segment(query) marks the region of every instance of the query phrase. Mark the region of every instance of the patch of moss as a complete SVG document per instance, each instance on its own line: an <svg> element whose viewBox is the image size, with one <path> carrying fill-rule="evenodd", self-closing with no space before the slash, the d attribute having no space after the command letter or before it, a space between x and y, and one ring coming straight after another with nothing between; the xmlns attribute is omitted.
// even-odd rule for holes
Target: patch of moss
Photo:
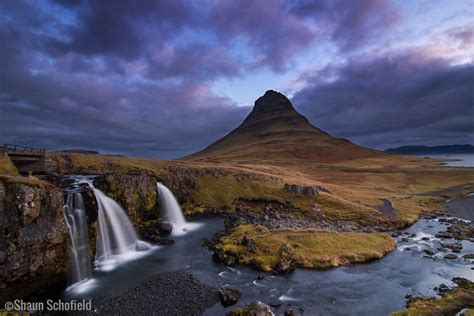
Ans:
<svg viewBox="0 0 474 316"><path fill-rule="evenodd" d="M420 297L413 299L408 303L407 310L394 313L391 316L422 316L455 315L463 309L468 308L468 310L464 312L464 315L472 314L472 309L474 306L474 284L466 279L460 286L453 289L444 294L441 298L435 298L431 297L427 298Z"/></svg>
<svg viewBox="0 0 474 316"><path fill-rule="evenodd" d="M33 176L26 177L20 176L16 176L0 175L0 180L5 182L7 183L16 184L22 184L27 185L33 187L42 187L45 183L39 179Z"/></svg>
<svg viewBox="0 0 474 316"><path fill-rule="evenodd" d="M240 225L233 229L229 235L220 238L219 242L215 247L216 251L222 254L231 254L239 264L255 266L265 271L274 271L278 265L283 263L306 268L322 268L339 266L355 262L360 262L383 257L386 253L395 249L395 240L385 233L338 232L314 229L268 229L262 226ZM256 246L249 250L248 244L243 239L249 240ZM282 262L283 260L288 261L289 256L292 262Z"/></svg>

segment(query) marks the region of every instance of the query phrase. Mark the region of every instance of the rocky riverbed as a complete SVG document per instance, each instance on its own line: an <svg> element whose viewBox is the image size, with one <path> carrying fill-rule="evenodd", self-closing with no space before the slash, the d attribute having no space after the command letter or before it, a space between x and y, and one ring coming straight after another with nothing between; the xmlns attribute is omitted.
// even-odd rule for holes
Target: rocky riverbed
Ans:
<svg viewBox="0 0 474 316"><path fill-rule="evenodd" d="M183 271L178 271L174 272L164 272L155 274L149 277L144 281L101 303L96 305L92 314L103 315L142 315L146 314L151 315L158 313L162 315L198 315L203 313L207 309L216 304L219 300L216 289L202 283L193 277L191 273Z"/></svg>

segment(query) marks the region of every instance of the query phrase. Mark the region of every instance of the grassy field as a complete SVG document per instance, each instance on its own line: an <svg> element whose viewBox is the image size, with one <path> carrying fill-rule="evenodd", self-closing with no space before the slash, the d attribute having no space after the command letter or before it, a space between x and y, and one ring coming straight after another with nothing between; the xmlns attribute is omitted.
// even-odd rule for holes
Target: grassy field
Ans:
<svg viewBox="0 0 474 316"><path fill-rule="evenodd" d="M387 221L398 226L415 222L420 212L444 208L443 203L446 199L463 193L463 189L441 192L444 189L469 183L474 184L474 168L444 167L441 160L393 155L387 155L382 158L361 159L336 163L332 165L315 163L297 164L286 163L275 165L254 163L250 164L235 164L224 162L168 161L110 156L75 154L53 156L65 173L86 173L90 174L125 173L131 174L144 173L163 179L170 176L180 177L182 181L190 180L196 185L189 189L183 209L189 214L202 211L209 208L221 211L232 212L238 199L272 201L291 204L292 210L303 216L311 216L313 204L317 204L325 215L329 218L366 225ZM314 200L302 195L290 194L282 190L285 183L320 187L326 189L327 193L321 193ZM393 208L393 212L382 212L383 199L389 200Z"/></svg>
<svg viewBox="0 0 474 316"><path fill-rule="evenodd" d="M255 266L265 271L273 271L278 265L287 264L294 267L315 268L321 268L332 267L379 258L395 248L395 241L388 234L382 233L339 232L311 229L268 229L261 226L241 225L232 230L230 235L222 237L215 248L222 253L231 253L238 259L238 263ZM253 249L249 249L248 243L256 245ZM244 236L252 241L243 243ZM286 260L290 262L280 262Z"/></svg>

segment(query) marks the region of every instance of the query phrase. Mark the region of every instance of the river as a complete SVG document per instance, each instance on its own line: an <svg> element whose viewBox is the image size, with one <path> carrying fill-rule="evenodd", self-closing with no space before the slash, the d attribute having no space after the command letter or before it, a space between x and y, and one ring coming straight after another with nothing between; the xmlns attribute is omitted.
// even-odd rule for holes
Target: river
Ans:
<svg viewBox="0 0 474 316"><path fill-rule="evenodd" d="M404 234L397 239L397 249L381 259L364 264L358 264L323 270L297 269L288 275L276 276L244 267L228 268L212 261L211 252L202 246L202 238L211 238L214 233L223 229L222 221L215 219L205 220L202 228L189 234L175 238L175 245L161 246L142 257L118 267L110 272L95 272L89 290L83 293L66 292L66 298L91 298L98 303L142 281L154 273L168 271L187 270L202 282L216 287L227 286L238 287L243 293L238 305L242 306L247 301L260 300L273 306L278 314L283 314L289 305L309 315L385 315L404 308L406 300L404 295L437 295L433 288L441 284L452 285L451 278L457 276L474 280L473 262L462 258L464 254L474 254L474 244L469 241L462 241L463 249L456 260L444 259L445 253L437 252L432 259L425 258L424 248L436 251L441 242L455 242L455 240L440 240L435 237L436 233L446 229L446 224L434 219L422 219L406 230ZM234 307L224 309L219 303L207 311L205 315L222 315Z"/></svg>

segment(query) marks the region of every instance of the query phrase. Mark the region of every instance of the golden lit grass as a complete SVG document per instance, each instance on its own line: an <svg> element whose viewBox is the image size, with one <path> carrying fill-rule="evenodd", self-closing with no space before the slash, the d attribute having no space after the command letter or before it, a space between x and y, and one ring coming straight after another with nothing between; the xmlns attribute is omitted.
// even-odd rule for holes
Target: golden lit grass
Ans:
<svg viewBox="0 0 474 316"><path fill-rule="evenodd" d="M289 203L294 207L302 209L311 209L311 199L307 196L291 194L283 191L283 184L279 181L264 179L253 179L249 178L237 179L232 175L215 177L211 175L205 175L198 180L197 187L192 193L190 197L190 202L184 207L190 211L201 210L210 207L215 209L232 210L237 199L241 199L253 201L269 201L281 203Z"/></svg>
<svg viewBox="0 0 474 316"><path fill-rule="evenodd" d="M179 160L173 161L96 155L71 154L67 155L54 155L53 159L63 166L67 173L78 173L101 174L112 172L125 173L145 173L160 178L170 174L176 168L192 170L206 169L223 170L225 175L213 176L190 172L185 177L190 177L197 187L189 189L188 202L183 206L187 213L200 212L207 208L219 210L233 211L237 199L274 201L280 203L287 203L298 210L298 214L312 216L312 200L302 195L289 194L282 191L284 184L316 185L326 188L330 193L321 193L315 201L327 217L362 224L372 224L386 220L396 223L412 223L417 219L420 212L437 208L443 208L443 202L446 198L461 194L463 190L435 195L426 195L426 193L468 183L474 183L474 168L456 168L442 166L440 160L387 154L382 157L352 160L331 164L320 164L316 161L297 163L264 164L260 162L242 163L217 162L211 163ZM378 211L382 203L382 199L390 200L395 210L391 213L382 213ZM254 175L239 181L233 176L242 173Z"/></svg>
<svg viewBox="0 0 474 316"><path fill-rule="evenodd" d="M44 185L46 183L33 176L26 177L20 176L18 176L0 175L0 181L2 181L8 183L22 184L27 185L33 187L40 187Z"/></svg>
<svg viewBox="0 0 474 316"><path fill-rule="evenodd" d="M230 235L222 237L216 248L223 252L229 251L237 255L239 264L256 266L265 271L272 271L281 260L281 250L283 246L293 251L292 256L292 265L307 268L320 268L331 267L380 258L395 248L395 241L388 234L382 233L337 232L313 229L268 229L260 226L240 225L232 230ZM256 252L249 251L247 247L241 243L244 235L253 240L256 245Z"/></svg>
<svg viewBox="0 0 474 316"><path fill-rule="evenodd" d="M8 156L9 155L1 154L0 155L0 175L7 175L16 176L19 174L18 171Z"/></svg>

